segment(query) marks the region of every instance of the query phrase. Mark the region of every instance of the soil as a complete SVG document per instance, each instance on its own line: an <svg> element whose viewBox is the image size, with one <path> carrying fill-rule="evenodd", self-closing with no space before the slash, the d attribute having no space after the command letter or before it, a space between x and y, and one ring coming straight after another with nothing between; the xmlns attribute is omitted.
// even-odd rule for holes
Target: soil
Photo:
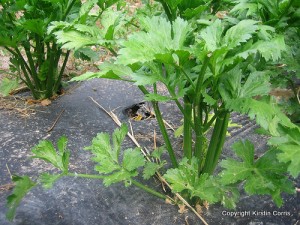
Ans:
<svg viewBox="0 0 300 225"><path fill-rule="evenodd" d="M26 117L16 111L5 109L0 110L0 170L3 171L0 177L0 208L0 224L7 225L48 225L52 224L67 225L97 224L114 225L120 225L155 224L159 225L176 224L203 224L190 210L180 215L177 206L171 205L132 186L125 188L123 184L118 184L105 188L101 181L70 177L63 178L56 183L52 189L45 190L40 187L36 187L25 197L17 211L15 220L11 223L5 219L5 199L11 192L11 185L10 174L27 175L34 178L41 171L55 172L55 169L39 160L29 158L31 154L30 149L41 140L46 139L56 142L61 135L66 135L69 139L68 147L71 151L70 170L79 173L95 173L93 170L94 164L90 159L90 154L83 150L99 132L106 132L110 133L117 127L114 123L89 97L93 98L105 108L109 110L113 110L122 121L128 123L128 117L123 114L124 109L143 101L143 97L137 88L127 83L102 79L96 79L79 84L70 84L70 90L47 106L33 105L34 114ZM209 224L252 224L284 225L300 223L300 196L299 192L295 195L284 195L284 207L277 208L269 196L248 196L242 193L240 201L235 210L228 210L217 204L203 210L202 215ZM237 139L249 139L255 143L257 156L262 154L266 148L267 137L257 136L254 131L257 127L253 121L249 121L246 117L234 114L232 116L233 121L241 124L242 128L233 128L226 142L222 158L233 155L230 147ZM150 149L153 145L153 129L157 134L157 146L164 145L155 119L145 119L140 121L130 120L134 133L140 143ZM172 103L161 104L164 119L175 128L180 125L181 116ZM152 179L145 184L161 192L161 185L156 181ZM181 140L173 138L173 142L179 156L181 153ZM122 149L135 146L130 140L126 139ZM62 111L64 111L51 132L47 132ZM296 186L300 187L300 178L294 181ZM30 93L25 93L19 98L25 98Z"/></svg>

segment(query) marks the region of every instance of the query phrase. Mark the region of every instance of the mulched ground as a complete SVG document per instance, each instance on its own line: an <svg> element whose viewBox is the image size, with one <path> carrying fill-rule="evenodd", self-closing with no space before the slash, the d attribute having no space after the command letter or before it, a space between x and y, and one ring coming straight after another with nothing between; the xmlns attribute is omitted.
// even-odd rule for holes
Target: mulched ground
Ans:
<svg viewBox="0 0 300 225"><path fill-rule="evenodd" d="M114 111L122 122L128 122L128 117L122 113L127 107L142 101L143 97L137 88L127 83L101 79L84 82L79 85L74 84L67 93L54 101L48 106L35 105L29 110L35 110L27 118L17 111L6 109L0 110L0 141L1 145L0 158L0 168L3 172L0 177L0 224L44 225L57 224L65 225L70 224L121 224L155 224L159 225L170 224L203 224L190 212L179 214L177 207L168 204L134 187L125 188L121 183L105 189L101 181L76 178L64 178L56 183L52 189L46 190L39 188L34 188L24 200L18 209L15 221L11 224L5 220L5 198L9 195L11 188L10 174L28 175L34 177L41 171L56 172L52 167L38 160L29 158L31 148L41 140L46 139L56 141L62 135L66 135L69 139L69 148L71 152L71 161L70 170L79 173L93 173L94 163L90 161L90 155L83 148L89 145L93 137L100 132L111 132L117 127L108 116L91 101L89 97L93 98L105 108ZM298 192L297 195L284 196L285 205L281 208L277 208L268 196L247 196L242 194L240 202L235 210L225 209L219 205L212 205L207 209L203 208L203 216L209 224L295 224L299 223L299 205L300 197ZM255 143L257 154L261 154L266 146L266 138L254 135L255 123L242 116L234 114L232 117L234 121L242 124L242 128L234 128L231 132L231 137L227 139L222 157L232 156L231 146L234 141L241 139L249 139ZM153 145L153 129L157 134L157 143L158 147L163 144L155 119L149 119L140 121L130 120L135 135L141 144L151 149ZM173 104L167 103L161 105L165 120L176 128L180 123L181 117ZM145 183L155 189L162 190L159 183L152 179ZM172 139L178 154L181 154L181 139ZM124 148L133 147L132 143L128 138L124 144ZM12 103L22 108L22 98ZM63 113L51 131L48 131L63 110ZM296 186L300 187L300 179L295 180ZM23 101L23 107L26 108L26 101ZM21 97L26 99L26 93ZM244 212L237 215L234 212ZM172 134L172 130L168 131Z"/></svg>

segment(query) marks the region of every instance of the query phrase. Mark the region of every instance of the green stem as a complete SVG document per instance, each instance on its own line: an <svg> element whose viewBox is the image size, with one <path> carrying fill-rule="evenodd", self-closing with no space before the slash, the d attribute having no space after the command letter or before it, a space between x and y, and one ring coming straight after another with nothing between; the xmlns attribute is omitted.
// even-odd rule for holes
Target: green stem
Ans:
<svg viewBox="0 0 300 225"><path fill-rule="evenodd" d="M30 69L27 64L20 52L17 48L15 50L16 52L7 47L4 48L6 49L11 53L18 59L19 59L19 62L25 78L25 80L21 78L21 80L25 81L26 80L25 84L26 84L32 93L33 97L36 98L37 98L34 85L33 85L31 80L27 72L28 68L30 73Z"/></svg>
<svg viewBox="0 0 300 225"><path fill-rule="evenodd" d="M160 1L158 2L162 2L161 3L168 18L171 23L173 20L173 16L171 11L168 5L164 1Z"/></svg>
<svg viewBox="0 0 300 225"><path fill-rule="evenodd" d="M15 50L17 54L17 56L15 57L19 58L25 67L29 74L32 74L30 67L28 65L22 55L18 48L15 48Z"/></svg>
<svg viewBox="0 0 300 225"><path fill-rule="evenodd" d="M218 159L220 155L226 137L226 133L228 125L229 115L231 115L227 112L225 112L219 116L216 120L215 126L212 135L205 160L205 163L201 172L204 173L212 174L217 164Z"/></svg>
<svg viewBox="0 0 300 225"><path fill-rule="evenodd" d="M213 159L211 172L212 174L216 167L221 153L223 148L226 137L228 125L229 120L230 116L230 113L226 112L224 118L220 134L220 138L215 152L214 159Z"/></svg>
<svg viewBox="0 0 300 225"><path fill-rule="evenodd" d="M35 68L40 67L42 65L43 61L44 50L43 43L38 35L36 33L35 38L36 46L35 50L35 54L37 54L37 62L35 66Z"/></svg>
<svg viewBox="0 0 300 225"><path fill-rule="evenodd" d="M41 89L40 87L40 83L37 72L35 67L34 62L32 55L30 51L30 47L29 43L25 43L23 47L24 47L25 51L29 64L31 71L31 76L34 81L36 87L39 91Z"/></svg>
<svg viewBox="0 0 300 225"><path fill-rule="evenodd" d="M187 73L185 71L182 67L181 69L180 69L189 82L192 86L194 90L195 91L196 91L196 87L194 83Z"/></svg>
<svg viewBox="0 0 300 225"><path fill-rule="evenodd" d="M23 72L24 76L26 80L26 84L30 90L34 98L37 99L38 97L36 90L29 76L23 63L21 61L20 65Z"/></svg>
<svg viewBox="0 0 300 225"><path fill-rule="evenodd" d="M136 186L149 193L153 195L162 199L166 199L167 197L164 195L150 188L135 180L131 179L131 183Z"/></svg>
<svg viewBox="0 0 300 225"><path fill-rule="evenodd" d="M68 50L64 59L64 61L62 67L60 71L60 73L56 81L54 88L54 90L57 90L61 81L63 74L64 71L69 57L70 51L71 50Z"/></svg>
<svg viewBox="0 0 300 225"><path fill-rule="evenodd" d="M158 106L158 102L156 101L152 101L152 103L156 118L160 129L168 152L172 163L173 167L177 168L178 166L177 160L173 149L165 126L163 120L160 110ZM144 86L138 86L139 88L145 95L149 93Z"/></svg>
<svg viewBox="0 0 300 225"><path fill-rule="evenodd" d="M204 124L203 131L206 132L214 122L219 115L225 111L222 109L218 109L220 110L216 110L213 116L208 122Z"/></svg>
<svg viewBox="0 0 300 225"><path fill-rule="evenodd" d="M62 16L62 21L65 21L66 19L66 18L71 10L73 6L76 2L76 0L72 0L74 1L71 1L71 3L68 3L67 9L63 17Z"/></svg>
<svg viewBox="0 0 300 225"><path fill-rule="evenodd" d="M167 197L164 195L146 186L139 182L132 179L131 178L131 183L136 186L149 193L153 195L162 199L166 199ZM102 175L85 174L69 173L68 172L67 176L83 178L94 179L101 179L101 180L106 177Z"/></svg>
<svg viewBox="0 0 300 225"><path fill-rule="evenodd" d="M185 96L184 99L184 113L185 111L184 118L184 125L183 123L184 129L184 133L183 137L184 137L183 141L183 145L184 157L186 157L189 159L193 158L192 157L192 134L191 125L192 109L192 105L189 100L187 96Z"/></svg>
<svg viewBox="0 0 300 225"><path fill-rule="evenodd" d="M102 179L106 176L101 175L85 174L69 173L68 172L67 176L78 177L82 178L97 179Z"/></svg>
<svg viewBox="0 0 300 225"><path fill-rule="evenodd" d="M200 171L200 165L202 165L202 160L204 159L203 138L203 110L201 109L202 103L202 94L201 94L204 77L209 61L209 57L206 56L204 61L199 75L197 80L195 98L193 104L194 116L195 136L196 134L195 141L194 154L199 161L199 173Z"/></svg>
<svg viewBox="0 0 300 225"><path fill-rule="evenodd" d="M55 54L54 56L55 52L56 45L54 42L52 48L50 51L50 55L48 59L46 60L49 60L49 69L47 78L46 91L46 95L42 97L48 98L51 97L53 93L54 79L54 71L55 58L54 60Z"/></svg>
<svg viewBox="0 0 300 225"><path fill-rule="evenodd" d="M190 116L189 118L188 114L187 116L185 111L184 109L179 101L176 96L173 90L167 86L166 86L171 96L174 100L177 106L181 112L190 122L190 126L194 129L194 124L193 124L191 119L192 117Z"/></svg>
<svg viewBox="0 0 300 225"><path fill-rule="evenodd" d="M113 55L113 56L117 57L118 54L117 53L112 47L108 47L108 49Z"/></svg>

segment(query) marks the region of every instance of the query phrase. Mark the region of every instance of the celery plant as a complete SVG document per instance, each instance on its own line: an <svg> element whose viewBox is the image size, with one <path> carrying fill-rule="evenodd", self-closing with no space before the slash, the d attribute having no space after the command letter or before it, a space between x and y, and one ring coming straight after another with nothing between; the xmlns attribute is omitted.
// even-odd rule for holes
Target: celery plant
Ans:
<svg viewBox="0 0 300 225"><path fill-rule="evenodd" d="M80 7L81 2L76 0L46 1L39 1L35 0L29 1L6 1L4 0L0 2L1 7L0 24L0 44L12 54L11 61L12 65L18 73L17 75L27 86L35 99L41 99L48 98L56 94L60 87L63 74L69 55L70 51L63 51L56 42L53 35L47 33L47 27L50 22L58 20L67 21L77 14ZM63 64L59 70L59 61L63 55Z"/></svg>
<svg viewBox="0 0 300 225"><path fill-rule="evenodd" d="M237 184L244 179L245 174L239 174L236 179L228 182L227 177L234 170L236 162L226 161L220 165L225 169L218 176L214 175L225 140L231 111L247 114L272 136L279 136L282 126L291 129L300 130L294 124L289 121L267 97L270 90L269 82L271 73L267 66L279 60L286 48L283 36L275 33L274 29L257 21L248 19L233 22L216 18L212 21L206 21L206 26L189 22L178 17L172 23L161 16L149 18L141 17L141 31L135 33L122 43L114 64L104 63L100 66L100 72L87 74L73 80L79 80L100 77L133 81L145 95L145 99L152 102L156 116L173 168L167 171L165 175L166 180L170 182L176 192L189 193L188 197L193 202L206 200L210 202L222 201L225 206L234 207L237 196L236 188L230 185ZM252 159L248 169L250 184L261 183L261 187L245 187L248 194L259 193L270 194L278 205L282 204L282 200L270 187L264 186L265 182L273 182L279 192L293 193L292 185L282 173L275 169L280 166L294 175L300 174L296 159L290 158L290 168L286 160L274 157L278 152L270 149L267 154L255 163ZM174 101L183 115L183 159L177 159L162 118L158 103L165 101ZM245 160L250 160L254 155L251 144L241 142L233 147L239 157ZM281 179L281 184L270 178L263 165L269 158L275 158L270 166L274 171L268 171ZM162 95L157 92L156 86L158 82L164 84L170 94ZM206 134L212 129L210 140ZM246 156L241 156L241 151L245 151ZM152 86L153 93L146 87ZM264 182L258 181L258 177L263 178ZM289 151L286 145L282 149ZM258 100L255 96L261 96ZM288 186L284 187L285 182Z"/></svg>
<svg viewBox="0 0 300 225"><path fill-rule="evenodd" d="M211 203L220 202L227 207L234 208L239 196L238 186L241 185L249 195L258 194L270 194L278 207L283 204L281 192L294 193L293 182L286 176L286 172L295 177L299 176L300 129L283 114L268 95L270 90L271 65L280 63L283 52L287 50L283 34L277 34L274 28L252 18L243 19L227 18L221 19L209 14L211 9L208 4L210 1L180 1L159 0L163 5L166 17L163 14L151 17L143 16L139 18L140 29L128 36L126 40L122 39L115 42L116 28L120 21L118 16L105 26L106 35L93 27L81 26L71 26L65 23L53 23L50 29L64 47L70 50L93 44L98 44L113 50L115 57L111 62L105 62L100 65L97 73L87 73L73 80L84 80L98 77L122 80L132 82L143 92L146 100L152 102L158 124L165 143L165 147L170 157L172 167L166 171L163 177L169 182L173 192L182 193L191 203L195 204L207 201ZM144 167L144 178L148 178L159 170L165 162L156 164L152 161L146 163L136 150L125 150L122 161L118 160L120 152L120 143L124 138L125 128L121 127L122 132L118 130L113 133L113 148L107 134L99 134L89 148L95 156L96 166L95 170L100 173L105 185L121 181L128 185L133 184L158 197L163 196L136 182L133 178L138 175L138 167ZM254 159L254 145L246 140L237 141L232 147L238 159L225 159L220 164L221 170L220 174L215 173L226 137L231 111L249 115L250 119L254 119L264 132L271 137L268 143L271 147L258 160ZM174 149L164 123L159 103L172 100L183 116L183 149ZM161 94L156 90L159 83L164 85L168 92L167 96ZM52 183L61 176L44 179L41 183ZM18 196L8 202L14 206L19 202ZM158 154L156 149L150 156L159 159L162 152ZM24 178L26 192L31 184ZM217 7L222 7L221 1L212 1ZM182 150L181 157L176 157L175 150ZM116 53L112 45L117 43L119 49ZM71 175L62 168L62 175ZM192 14L194 10L200 10L197 15ZM41 151L47 151L40 145ZM56 30L63 26L64 30ZM20 199L24 195L20 193ZM10 210L14 212L14 207Z"/></svg>

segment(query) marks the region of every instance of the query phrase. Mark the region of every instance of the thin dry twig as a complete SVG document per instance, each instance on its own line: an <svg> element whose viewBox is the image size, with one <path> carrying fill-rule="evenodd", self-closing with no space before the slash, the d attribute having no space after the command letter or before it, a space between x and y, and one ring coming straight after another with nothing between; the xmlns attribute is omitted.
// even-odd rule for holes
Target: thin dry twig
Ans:
<svg viewBox="0 0 300 225"><path fill-rule="evenodd" d="M134 136L134 134L131 122L132 121L128 120L129 123L132 136Z"/></svg>
<svg viewBox="0 0 300 225"><path fill-rule="evenodd" d="M62 115L65 110L66 109L62 109L58 116L57 117L52 125L47 131L48 132L52 131L55 126Z"/></svg>
<svg viewBox="0 0 300 225"><path fill-rule="evenodd" d="M187 217L186 215L185 220L186 225L189 225L188 219L188 215Z"/></svg>
<svg viewBox="0 0 300 225"><path fill-rule="evenodd" d="M154 148L155 150L157 148L156 139L156 132L154 129L153 134Z"/></svg>
<svg viewBox="0 0 300 225"><path fill-rule="evenodd" d="M30 89L26 86L22 86L22 87L17 88L11 91L10 94L10 95L14 95L21 92L27 91Z"/></svg>
<svg viewBox="0 0 300 225"><path fill-rule="evenodd" d="M12 179L12 175L8 166L6 162L6 167L11 179Z"/></svg>
<svg viewBox="0 0 300 225"><path fill-rule="evenodd" d="M164 120L162 121L166 124L164 125L168 125L166 126L174 132L175 132L175 130L167 121Z"/></svg>
<svg viewBox="0 0 300 225"><path fill-rule="evenodd" d="M205 225L209 225L208 224L202 216L178 193L175 193L176 197L193 212ZM119 126L121 126L121 123L117 116L112 112L110 110L110 112L108 111L91 97L89 97L97 106L101 108L104 112L110 116L115 123ZM128 132L127 134L132 141L133 141L135 145L141 149L141 151L145 157L148 161L152 161L151 160L140 145L137 141L134 136L133 136ZM171 190L172 190L172 188L169 183L165 180L159 172L156 173L156 174L159 180L164 184ZM165 196L168 198L169 198L169 196ZM171 197L170 199L172 199Z"/></svg>
<svg viewBox="0 0 300 225"><path fill-rule="evenodd" d="M91 97L89 97L96 105L112 118L113 121L120 127L122 124L116 115L111 111L110 112L108 111L96 101ZM143 150L135 138L132 134L128 132L127 134L137 147L141 148L141 151L148 161L149 160L151 159L149 158L147 153Z"/></svg>

